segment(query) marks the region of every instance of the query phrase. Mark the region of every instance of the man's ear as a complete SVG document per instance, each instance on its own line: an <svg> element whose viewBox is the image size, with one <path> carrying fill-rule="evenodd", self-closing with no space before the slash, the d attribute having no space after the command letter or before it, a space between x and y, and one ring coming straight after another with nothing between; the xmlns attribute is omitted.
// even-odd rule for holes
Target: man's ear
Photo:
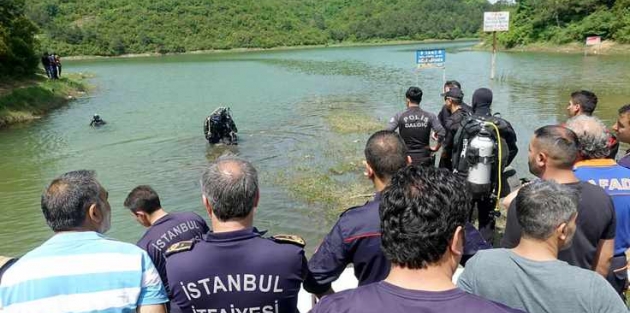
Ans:
<svg viewBox="0 0 630 313"><path fill-rule="evenodd" d="M582 108L580 104L576 104L575 107L576 107L575 111L575 115L579 115L584 113L583 112Z"/></svg>
<svg viewBox="0 0 630 313"><path fill-rule="evenodd" d="M149 218L145 212L141 211L134 212L131 213L134 214L139 222L144 226L149 227L147 226L151 226L151 224L149 220Z"/></svg>
<svg viewBox="0 0 630 313"><path fill-rule="evenodd" d="M364 175L368 177L369 178L373 178L375 175L374 171L370 165L364 159L363 163L365 167L365 170Z"/></svg>
<svg viewBox="0 0 630 313"><path fill-rule="evenodd" d="M536 155L536 164L540 167L546 167L547 165L548 160L548 156L544 153L540 152Z"/></svg>
<svg viewBox="0 0 630 313"><path fill-rule="evenodd" d="M104 215L98 207L96 203L94 203L89 206L87 217L91 220L90 221L97 225L101 223L104 219Z"/></svg>
<svg viewBox="0 0 630 313"><path fill-rule="evenodd" d="M449 248L450 249L452 254L459 257L463 256L464 250L464 230L462 226L458 226L455 231L452 238L451 237L451 242Z"/></svg>
<svg viewBox="0 0 630 313"><path fill-rule="evenodd" d="M407 161L407 165L411 165L412 164L412 160L411 156L407 155L406 159Z"/></svg>
<svg viewBox="0 0 630 313"><path fill-rule="evenodd" d="M210 205L209 201L205 195L202 195L202 202L209 216L212 216L213 212L211 204Z"/></svg>
<svg viewBox="0 0 630 313"><path fill-rule="evenodd" d="M566 222L561 224L557 227L556 231L558 235L558 238L564 241L566 241L568 237L568 225Z"/></svg>
<svg viewBox="0 0 630 313"><path fill-rule="evenodd" d="M258 207L260 196L260 189L258 189L256 193L254 204L254 208Z"/></svg>

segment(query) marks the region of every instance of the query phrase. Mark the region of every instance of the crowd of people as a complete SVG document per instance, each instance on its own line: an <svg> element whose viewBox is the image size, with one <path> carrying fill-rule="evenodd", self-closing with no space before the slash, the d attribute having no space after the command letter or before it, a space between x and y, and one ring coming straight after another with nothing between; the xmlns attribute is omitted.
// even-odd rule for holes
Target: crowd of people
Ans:
<svg viewBox="0 0 630 313"><path fill-rule="evenodd" d="M44 52L41 58L41 62L46 74L49 79L58 79L61 77L62 69L62 64L59 55L55 53L52 53Z"/></svg>
<svg viewBox="0 0 630 313"><path fill-rule="evenodd" d="M18 259L8 259L0 272L0 309L9 312L123 312L264 313L297 312L298 293L302 287L319 299L310 312L628 312L623 300L628 281L626 256L630 243L630 153L614 161L619 142L630 143L630 103L620 108L613 135L594 114L598 97L585 89L571 94L568 109L571 118L562 125L545 125L533 131L527 155L530 172L538 178L511 192L505 181L506 168L517 156L516 135L510 123L491 111L492 91L484 87L474 92L471 105L466 105L460 83L452 80L444 86L444 106L438 116L421 108L422 90L412 86L406 93L406 110L394 116L386 128L371 135L365 145L365 174L374 186L374 198L364 205L344 211L309 260L304 253L305 242L297 235L268 235L254 227L256 210L261 196L256 168L246 160L227 154L210 163L201 175L201 199L211 225L195 213L165 211L155 190L145 184L132 189L123 204L137 221L148 229L136 246L105 238L112 217L106 188L99 183L93 170L70 171L54 179L45 189L40 200L43 214L55 236ZM351 264L359 287L335 293L332 284ZM505 235L494 246L496 214L500 198L508 209ZM454 283L453 276L461 265L465 270ZM441 150L439 162L433 157Z"/></svg>

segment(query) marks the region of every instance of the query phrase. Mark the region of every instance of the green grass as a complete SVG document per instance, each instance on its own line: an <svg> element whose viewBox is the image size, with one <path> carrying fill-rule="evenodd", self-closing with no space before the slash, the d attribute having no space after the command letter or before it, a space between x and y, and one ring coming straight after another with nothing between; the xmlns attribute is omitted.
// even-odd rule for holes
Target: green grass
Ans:
<svg viewBox="0 0 630 313"><path fill-rule="evenodd" d="M326 120L330 126L333 132L341 134L361 133L368 134L385 128L384 124L369 116L346 111L335 110L326 116Z"/></svg>
<svg viewBox="0 0 630 313"><path fill-rule="evenodd" d="M327 218L334 219L343 211L353 206L361 205L371 198L374 191L371 181L363 175L364 167L363 163L364 157L363 152L368 136L375 131L383 129L385 125L365 114L357 114L348 103L344 102L344 105L331 107L328 113L323 116L324 120L329 126L331 137L336 139L327 141L322 146L315 149L321 154L320 158L315 158L307 165L300 165L288 169L275 177L274 183L287 189L292 198L302 201L309 205L321 208L318 212L322 212ZM309 155L296 155L296 159L302 160L309 157ZM313 153L306 150L305 154ZM294 162L299 164L303 162Z"/></svg>
<svg viewBox="0 0 630 313"><path fill-rule="evenodd" d="M83 81L90 76L83 74L69 74L58 80L51 80L38 76L26 80L24 84L13 82L12 87L0 97L0 128L5 127L12 124L34 120L53 109L63 106L71 100L88 91L88 86Z"/></svg>
<svg viewBox="0 0 630 313"><path fill-rule="evenodd" d="M322 207L325 213L328 217L333 218L348 208L354 206L364 204L371 196L372 192L372 186L368 179L357 176L352 183L345 183L338 179L326 173L321 173L309 168L298 168L294 171L289 172L293 174L283 173L277 177L277 181L286 186L291 196L297 199L304 201L308 204L316 204Z"/></svg>

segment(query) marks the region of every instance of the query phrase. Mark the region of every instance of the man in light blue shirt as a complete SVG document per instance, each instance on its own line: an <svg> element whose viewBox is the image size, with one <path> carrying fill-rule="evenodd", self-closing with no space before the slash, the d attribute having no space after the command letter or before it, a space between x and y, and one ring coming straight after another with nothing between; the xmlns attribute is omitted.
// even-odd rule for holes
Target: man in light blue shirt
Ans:
<svg viewBox="0 0 630 313"><path fill-rule="evenodd" d="M111 227L111 209L107 199L108 193L95 178L95 172L83 170L67 173L53 180L43 193L41 200L41 208L48 224L55 233L53 237L37 248L26 254L5 273L0 284L0 310L7 312L42 312L55 313L78 312L122 312L165 313L164 305L168 300L158 273L146 252L133 245L112 240L102 235Z"/></svg>

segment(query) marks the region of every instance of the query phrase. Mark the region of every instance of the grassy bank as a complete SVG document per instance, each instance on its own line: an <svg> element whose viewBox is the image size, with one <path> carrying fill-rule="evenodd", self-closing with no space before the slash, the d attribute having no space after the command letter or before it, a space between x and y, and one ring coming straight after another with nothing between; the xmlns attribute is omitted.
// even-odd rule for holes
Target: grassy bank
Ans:
<svg viewBox="0 0 630 313"><path fill-rule="evenodd" d="M585 45L581 43L572 43L560 45L546 42L517 46L506 50L503 46L498 48L502 51L521 52L533 52L554 53L583 54L585 49L589 55L630 55L630 44L620 44L613 41L604 41L599 45L585 47ZM474 47L475 50L491 50L491 42L485 42L479 44Z"/></svg>
<svg viewBox="0 0 630 313"><path fill-rule="evenodd" d="M45 77L40 75L24 79L0 83L0 129L13 124L31 121L40 118L41 116L54 109L62 106L82 95L87 91L88 87L84 80L89 77L84 74L69 74L58 80L50 80Z"/></svg>

